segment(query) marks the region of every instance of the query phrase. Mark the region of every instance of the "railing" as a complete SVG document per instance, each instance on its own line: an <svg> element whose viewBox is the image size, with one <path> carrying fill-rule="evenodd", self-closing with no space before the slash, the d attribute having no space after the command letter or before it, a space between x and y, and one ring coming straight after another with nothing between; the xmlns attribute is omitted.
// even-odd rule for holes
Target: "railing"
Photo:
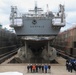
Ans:
<svg viewBox="0 0 76 75"><path fill-rule="evenodd" d="M66 59L75 59L75 58L70 56L66 54L62 51L60 50L56 50L58 51L58 55L61 56Z"/></svg>
<svg viewBox="0 0 76 75"><path fill-rule="evenodd" d="M1 47L0 49L3 49L12 47L16 47L16 45L11 45L13 46L9 46Z"/></svg>
<svg viewBox="0 0 76 75"><path fill-rule="evenodd" d="M65 26L65 21L64 19L62 23L61 20L61 18L54 18L52 21L52 25L54 26L58 26L62 27Z"/></svg>
<svg viewBox="0 0 76 75"><path fill-rule="evenodd" d="M3 54L1 55L0 56L0 63L4 62L4 61L17 53L18 48L16 49L11 51Z"/></svg>
<svg viewBox="0 0 76 75"><path fill-rule="evenodd" d="M11 25L9 26L14 27L22 27L23 26L22 23L22 18L15 17L13 20L12 18L10 22L12 23L10 23Z"/></svg>

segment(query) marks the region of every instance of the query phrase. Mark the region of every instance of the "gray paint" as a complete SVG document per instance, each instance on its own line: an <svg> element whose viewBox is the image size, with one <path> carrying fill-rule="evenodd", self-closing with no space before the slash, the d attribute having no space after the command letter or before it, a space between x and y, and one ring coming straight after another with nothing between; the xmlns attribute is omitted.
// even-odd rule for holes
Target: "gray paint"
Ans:
<svg viewBox="0 0 76 75"><path fill-rule="evenodd" d="M50 18L51 19L47 18L41 18L43 19L35 18L28 18L24 17L23 20L23 26L21 27L17 27L15 28L17 35L57 35L60 30L61 29L56 29L52 28L52 19ZM32 20L36 20L38 22L35 24L31 23L34 21Z"/></svg>

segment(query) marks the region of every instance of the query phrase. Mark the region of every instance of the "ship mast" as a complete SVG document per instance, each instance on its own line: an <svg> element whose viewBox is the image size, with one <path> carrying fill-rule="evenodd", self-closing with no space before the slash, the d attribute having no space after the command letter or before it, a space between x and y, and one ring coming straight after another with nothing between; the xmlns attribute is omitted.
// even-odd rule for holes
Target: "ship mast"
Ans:
<svg viewBox="0 0 76 75"><path fill-rule="evenodd" d="M34 10L29 10L29 12L34 12L36 16L38 14L40 14L38 13L44 11L42 9L37 7L37 2L35 2L35 5Z"/></svg>
<svg viewBox="0 0 76 75"><path fill-rule="evenodd" d="M37 14L37 2L35 2L35 6L34 11L35 9L35 14Z"/></svg>

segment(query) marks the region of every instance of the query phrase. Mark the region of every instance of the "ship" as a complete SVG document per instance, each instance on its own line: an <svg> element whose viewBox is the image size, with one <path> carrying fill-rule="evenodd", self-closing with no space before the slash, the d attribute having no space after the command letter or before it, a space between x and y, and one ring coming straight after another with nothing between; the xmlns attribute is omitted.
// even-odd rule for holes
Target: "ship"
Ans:
<svg viewBox="0 0 76 75"><path fill-rule="evenodd" d="M31 60L35 59L36 60L32 62L38 62L37 60L38 58L41 62L43 60L41 59L48 61L46 60L50 61L55 60L57 56L57 53L55 48L51 46L51 43L53 39L57 36L60 31L61 27L64 27L65 25L65 12L64 5L61 5L60 3L59 7L59 11L57 12L47 11L45 12L41 9L43 8L38 8L37 4L35 4L35 6L33 10L29 10L28 13L25 13L21 15L19 15L17 11L18 11L17 7L15 6L11 6L10 23L11 21L10 26L14 28L17 36L20 37L21 41L23 42L23 46L18 50L18 54L19 58L23 61L30 60L33 59ZM29 62L31 61L27 61Z"/></svg>

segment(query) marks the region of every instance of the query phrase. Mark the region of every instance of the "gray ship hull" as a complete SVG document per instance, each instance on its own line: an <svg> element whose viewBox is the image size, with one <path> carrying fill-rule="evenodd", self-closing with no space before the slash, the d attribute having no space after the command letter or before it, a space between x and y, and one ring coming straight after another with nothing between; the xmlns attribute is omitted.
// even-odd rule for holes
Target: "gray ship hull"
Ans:
<svg viewBox="0 0 76 75"><path fill-rule="evenodd" d="M37 4L34 9L35 10L29 10L29 12L24 14L21 15L23 16L18 16L17 13L17 7L11 7L11 13L10 17L11 23L11 27L15 27L14 28L16 32L17 36L20 36L24 43L24 46L20 48L18 52L19 58L23 61L25 60L26 62L26 59L31 59L33 57L42 57L43 59L52 61L53 60L56 58L56 52L55 48L51 47L50 44L51 41L54 37L51 36L57 36L57 35L59 32L61 27L65 26L65 16L64 9L64 5L60 5L62 4L58 5L60 6L59 11L56 13L51 11L43 12L43 10L42 9L37 7Z"/></svg>
<svg viewBox="0 0 76 75"><path fill-rule="evenodd" d="M26 17L24 17L23 20L23 26L21 27L15 27L16 34L21 36L25 35L23 36L32 36L36 35L34 36L39 35L46 35L44 36L48 35L52 36L53 35L57 35L59 33L60 29L61 28L55 28L52 26L52 22L51 18L49 19L43 18L45 19L40 19L36 18L35 20L35 18L31 19L26 19ZM34 19L36 22L36 24L33 24Z"/></svg>
<svg viewBox="0 0 76 75"><path fill-rule="evenodd" d="M48 62L52 61L56 59L56 49L50 46L50 43L52 39L53 41L54 35L51 39L49 38L45 37L47 38L43 37L42 38L40 37L34 36L34 38L32 37L28 37L23 39L22 37L22 40L24 40L25 46L23 46L23 47L19 49L18 54L18 55L21 60L21 61L26 62L27 59L29 64L30 62L34 63L38 63L39 59L43 59L40 61L41 63L45 61L45 62L49 61ZM23 54L23 52L24 52L24 53ZM29 62L29 60L30 60L30 61Z"/></svg>

